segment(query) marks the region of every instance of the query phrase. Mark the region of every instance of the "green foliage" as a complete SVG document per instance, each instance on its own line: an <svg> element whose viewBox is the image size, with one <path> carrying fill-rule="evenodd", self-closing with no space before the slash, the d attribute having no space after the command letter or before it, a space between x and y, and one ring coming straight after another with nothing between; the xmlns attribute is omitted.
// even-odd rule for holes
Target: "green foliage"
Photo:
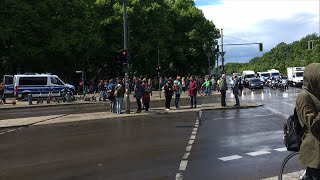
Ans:
<svg viewBox="0 0 320 180"><path fill-rule="evenodd" d="M282 73L286 74L287 67L294 67L305 66L311 63L315 62L320 63L320 37L314 33L303 38L290 44L287 44L283 42L278 44L277 46L273 48L268 52L267 52L261 57L256 57L250 60L249 63L227 63L225 66L227 73L231 74L234 70L241 73L244 70L253 70L256 72L261 71L265 71L272 68L277 69ZM308 49L308 41L313 40L313 49L311 50Z"/></svg>
<svg viewBox="0 0 320 180"><path fill-rule="evenodd" d="M83 70L89 79L106 78L124 75L124 67L114 59L117 51L123 48L123 9L121 0L70 0L66 1L56 0L2 0L0 8L0 54L0 75L30 72L50 72L55 73L67 80L75 79L75 70ZM135 55L130 64L131 75L137 75L156 76L156 71L158 45L160 52L160 63L165 74L172 76L178 75L203 74L207 71L207 59L202 49L203 42L208 44L219 37L219 31L214 24L206 19L200 9L196 8L193 0L127 0L127 6L129 38L129 51Z"/></svg>

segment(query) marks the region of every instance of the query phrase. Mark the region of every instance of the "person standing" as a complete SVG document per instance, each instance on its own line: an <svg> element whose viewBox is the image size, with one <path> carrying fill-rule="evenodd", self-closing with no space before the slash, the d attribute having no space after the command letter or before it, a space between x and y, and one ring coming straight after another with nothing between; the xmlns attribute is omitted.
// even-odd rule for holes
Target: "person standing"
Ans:
<svg viewBox="0 0 320 180"><path fill-rule="evenodd" d="M197 103L197 99L196 95L197 97L198 84L194 77L195 76L192 76L189 83L188 89L190 98L191 108L196 108Z"/></svg>
<svg viewBox="0 0 320 180"><path fill-rule="evenodd" d="M5 96L4 84L0 79L0 99L5 103L6 103Z"/></svg>
<svg viewBox="0 0 320 180"><path fill-rule="evenodd" d="M227 85L225 74L222 74L222 77L221 77L219 86L221 94L221 106L225 107L226 105L226 92L228 88Z"/></svg>
<svg viewBox="0 0 320 180"><path fill-rule="evenodd" d="M175 95L175 105L177 109L180 108L179 105L180 97L182 93L182 87L183 89L181 82L181 77L179 76L178 75L175 81L174 80L174 85L173 87Z"/></svg>
<svg viewBox="0 0 320 180"><path fill-rule="evenodd" d="M302 141L299 152L299 163L305 167L307 166L305 176L301 179L310 180L320 180L320 82L320 63L313 63L306 66L304 72L302 89L298 95L296 101L296 109L299 120L302 127L306 127L306 131L302 137Z"/></svg>
<svg viewBox="0 0 320 180"><path fill-rule="evenodd" d="M206 79L204 83L203 82L202 87L206 88L205 89L205 96L208 96L210 93L211 89L209 88L211 88L210 84L211 84L209 79Z"/></svg>
<svg viewBox="0 0 320 180"><path fill-rule="evenodd" d="M138 107L136 112L139 113L141 112L142 106L141 102L142 94L142 84L140 79L135 79L134 93L134 97L136 98L137 105Z"/></svg>
<svg viewBox="0 0 320 180"><path fill-rule="evenodd" d="M166 110L170 110L170 106L173 94L174 93L172 84L171 79L168 79L166 84L163 87L164 92L166 101L165 100L165 104Z"/></svg>
<svg viewBox="0 0 320 180"><path fill-rule="evenodd" d="M142 101L145 108L145 111L148 111L149 110L150 100L150 96L152 91L151 86L146 78L143 79L142 88Z"/></svg>
<svg viewBox="0 0 320 180"><path fill-rule="evenodd" d="M117 85L115 87L115 92L116 106L116 110L117 114L121 114L123 101L125 90L125 89L121 80L119 80L121 79L117 80Z"/></svg>
<svg viewBox="0 0 320 180"><path fill-rule="evenodd" d="M182 77L181 83L183 92L185 93L186 91L186 82L185 77Z"/></svg>
<svg viewBox="0 0 320 180"><path fill-rule="evenodd" d="M110 102L110 112L115 113L116 111L116 102L114 94L115 90L115 86L116 86L113 79L110 79L109 82L107 89L108 87L108 98Z"/></svg>
<svg viewBox="0 0 320 180"><path fill-rule="evenodd" d="M234 83L233 86L233 90L234 96L236 100L236 104L233 106L240 106L239 97L238 99L239 91L239 84L240 86L239 80L235 74L233 82Z"/></svg>

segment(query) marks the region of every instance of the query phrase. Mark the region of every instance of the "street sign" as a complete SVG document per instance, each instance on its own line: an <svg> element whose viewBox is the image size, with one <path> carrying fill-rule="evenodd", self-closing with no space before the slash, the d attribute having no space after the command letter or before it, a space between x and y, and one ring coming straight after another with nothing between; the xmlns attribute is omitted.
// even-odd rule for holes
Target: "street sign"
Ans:
<svg viewBox="0 0 320 180"><path fill-rule="evenodd" d="M223 57L224 57L224 56L226 52L219 52L219 55Z"/></svg>

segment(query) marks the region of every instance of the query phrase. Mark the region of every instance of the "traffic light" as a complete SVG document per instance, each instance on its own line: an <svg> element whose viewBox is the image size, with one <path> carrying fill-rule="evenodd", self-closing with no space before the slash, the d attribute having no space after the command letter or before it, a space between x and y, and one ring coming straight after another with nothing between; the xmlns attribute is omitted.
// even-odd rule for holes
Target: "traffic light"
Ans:
<svg viewBox="0 0 320 180"><path fill-rule="evenodd" d="M263 50L263 44L261 43L259 43L259 51L262 52Z"/></svg>
<svg viewBox="0 0 320 180"><path fill-rule="evenodd" d="M127 59L128 54L127 51L128 50L123 49L121 50L120 51L120 55L121 59Z"/></svg>
<svg viewBox="0 0 320 180"><path fill-rule="evenodd" d="M127 50L123 49L120 50L116 53L116 57L114 58L118 63L127 64L127 60L128 54Z"/></svg>
<svg viewBox="0 0 320 180"><path fill-rule="evenodd" d="M311 40L312 41L308 41L308 50L312 50L313 48L313 41Z"/></svg>

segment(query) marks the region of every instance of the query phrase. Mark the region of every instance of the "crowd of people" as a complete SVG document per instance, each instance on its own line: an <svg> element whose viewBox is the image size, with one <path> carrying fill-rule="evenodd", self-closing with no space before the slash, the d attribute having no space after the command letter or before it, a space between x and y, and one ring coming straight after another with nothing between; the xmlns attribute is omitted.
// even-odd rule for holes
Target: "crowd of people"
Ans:
<svg viewBox="0 0 320 180"><path fill-rule="evenodd" d="M221 93L221 106L226 107L226 91L229 89L226 81L226 77L224 74L219 78L210 78L209 76L201 77L192 76L190 77L184 77L178 76L174 78L170 77L163 78L162 80L143 77L133 77L132 81L130 80L120 79L100 80L97 86L99 93L99 101L103 101L110 100L110 112L121 114L122 113L123 101L126 93L133 95L137 104L137 113L140 113L142 110L149 111L150 101L152 94L152 90L159 90L159 82L160 84L161 90L165 97L165 108L167 111L171 109L171 102L174 96L174 104L176 109L180 109L180 98L183 93L187 93L190 98L190 108L197 108L197 96L207 96L211 95L213 91L217 91ZM235 106L240 106L238 95L241 88L241 81L234 75L234 83L231 88L235 96L236 102Z"/></svg>

